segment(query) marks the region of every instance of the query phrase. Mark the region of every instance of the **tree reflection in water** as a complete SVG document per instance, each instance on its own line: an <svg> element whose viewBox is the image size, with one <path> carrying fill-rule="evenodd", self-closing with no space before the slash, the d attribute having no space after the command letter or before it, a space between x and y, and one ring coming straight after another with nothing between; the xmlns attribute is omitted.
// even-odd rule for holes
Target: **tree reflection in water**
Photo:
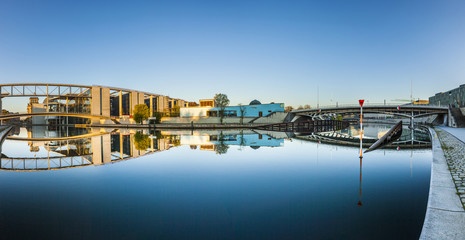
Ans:
<svg viewBox="0 0 465 240"><path fill-rule="evenodd" d="M150 146L150 140L148 135L144 134L140 131L139 131L134 134L134 144L136 149L141 151L144 150L148 149Z"/></svg>
<svg viewBox="0 0 465 240"><path fill-rule="evenodd" d="M229 148L229 145L225 143L225 139L223 133L224 132L220 132L219 136L218 137L218 142L215 149L216 153L220 155L222 154L226 154Z"/></svg>

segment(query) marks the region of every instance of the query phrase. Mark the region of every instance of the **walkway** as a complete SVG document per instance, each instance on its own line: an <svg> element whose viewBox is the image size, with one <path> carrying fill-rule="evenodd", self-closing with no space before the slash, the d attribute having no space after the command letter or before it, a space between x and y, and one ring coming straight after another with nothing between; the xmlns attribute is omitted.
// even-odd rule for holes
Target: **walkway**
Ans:
<svg viewBox="0 0 465 240"><path fill-rule="evenodd" d="M438 127L441 129L446 131L454 136L464 143L465 143L465 128L460 128L442 127Z"/></svg>
<svg viewBox="0 0 465 240"><path fill-rule="evenodd" d="M429 195L426 215L420 239L465 239L465 213L464 208L465 198L465 158L464 160L465 152L465 129L439 127L434 130L430 129L432 140L433 163L431 169L431 178ZM453 134L458 135L455 138ZM464 193L460 195L457 193Z"/></svg>

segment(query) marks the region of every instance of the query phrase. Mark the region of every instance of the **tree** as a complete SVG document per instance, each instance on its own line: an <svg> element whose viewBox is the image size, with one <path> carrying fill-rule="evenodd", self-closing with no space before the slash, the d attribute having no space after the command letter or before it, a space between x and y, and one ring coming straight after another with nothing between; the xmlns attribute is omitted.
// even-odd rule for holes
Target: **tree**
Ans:
<svg viewBox="0 0 465 240"><path fill-rule="evenodd" d="M153 113L153 117L155 117L155 123L158 124L161 122L161 118L163 117L163 113L155 111Z"/></svg>
<svg viewBox="0 0 465 240"><path fill-rule="evenodd" d="M225 154L226 154L229 148L229 145L225 144L223 141L221 142L220 143L216 145L216 151L215 149L216 154L220 155Z"/></svg>
<svg viewBox="0 0 465 240"><path fill-rule="evenodd" d="M216 94L214 98L215 106L219 108L219 111L221 125L223 123L224 115L225 108L228 106L230 101L229 100L226 94L218 93L220 94Z"/></svg>
<svg viewBox="0 0 465 240"><path fill-rule="evenodd" d="M298 106L297 110L301 110L305 108L301 105L299 105L299 108Z"/></svg>
<svg viewBox="0 0 465 240"><path fill-rule="evenodd" d="M223 155L221 154L226 154L229 148L229 145L226 144L225 141L224 137L223 132L220 132L220 135L218 137L218 143L216 143L216 150L215 148L216 154Z"/></svg>
<svg viewBox="0 0 465 240"><path fill-rule="evenodd" d="M143 123L141 122L148 119L150 115L150 111L146 104L136 104L134 108L134 120L138 123Z"/></svg>
<svg viewBox="0 0 465 240"><path fill-rule="evenodd" d="M243 124L243 121L244 115L246 111L246 107L244 105L240 104L239 103L240 118L240 124Z"/></svg>
<svg viewBox="0 0 465 240"><path fill-rule="evenodd" d="M305 109L311 109L311 106L308 104L307 104L302 107Z"/></svg>
<svg viewBox="0 0 465 240"><path fill-rule="evenodd" d="M293 110L293 107L291 106L286 106L285 108L285 112L289 112Z"/></svg>
<svg viewBox="0 0 465 240"><path fill-rule="evenodd" d="M144 134L140 131L139 131L135 133L134 138L134 144L136 149L142 151L143 151L149 148L150 146L150 140L149 136Z"/></svg>

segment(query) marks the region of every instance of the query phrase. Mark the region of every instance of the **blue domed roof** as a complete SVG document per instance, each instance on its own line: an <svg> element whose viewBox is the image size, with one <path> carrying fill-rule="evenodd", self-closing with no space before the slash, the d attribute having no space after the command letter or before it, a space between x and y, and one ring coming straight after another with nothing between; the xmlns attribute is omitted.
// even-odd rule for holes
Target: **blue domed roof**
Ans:
<svg viewBox="0 0 465 240"><path fill-rule="evenodd" d="M248 104L251 105L261 105L261 102L255 99L255 100L252 101Z"/></svg>

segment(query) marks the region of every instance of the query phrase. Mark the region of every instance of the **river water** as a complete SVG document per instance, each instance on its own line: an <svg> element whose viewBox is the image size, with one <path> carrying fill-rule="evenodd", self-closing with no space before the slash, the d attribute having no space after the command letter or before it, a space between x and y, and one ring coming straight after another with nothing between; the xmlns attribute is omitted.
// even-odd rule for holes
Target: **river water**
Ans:
<svg viewBox="0 0 465 240"><path fill-rule="evenodd" d="M48 130L44 126L33 129L17 129L14 137L35 139L8 139L3 143L1 164L0 227L4 239L18 238L105 239L418 239L425 215L429 186L432 154L430 149L381 149L365 154L361 162L359 156L359 148L298 139L283 133L243 131L146 131L137 133L137 130ZM88 133L85 138L58 138ZM53 141L43 141L39 138L54 137ZM373 126L383 132L387 128Z"/></svg>

